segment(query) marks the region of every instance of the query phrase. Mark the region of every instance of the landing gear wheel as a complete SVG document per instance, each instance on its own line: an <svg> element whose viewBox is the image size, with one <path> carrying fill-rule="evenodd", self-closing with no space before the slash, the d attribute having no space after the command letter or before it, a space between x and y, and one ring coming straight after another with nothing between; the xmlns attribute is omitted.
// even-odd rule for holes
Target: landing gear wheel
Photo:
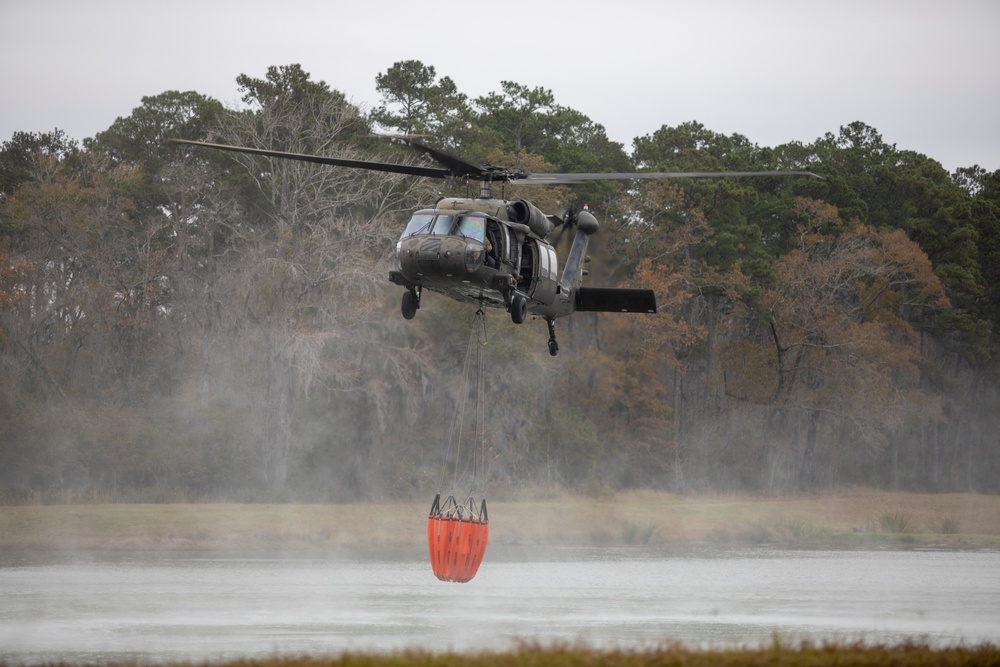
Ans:
<svg viewBox="0 0 1000 667"><path fill-rule="evenodd" d="M419 306L418 298L414 292L408 289L402 296L401 308L402 316L407 320L413 319Z"/></svg>
<svg viewBox="0 0 1000 667"><path fill-rule="evenodd" d="M556 340L554 324L554 318L550 318L546 320L550 337L548 343L549 352L551 356L556 356L559 348Z"/></svg>
<svg viewBox="0 0 1000 667"><path fill-rule="evenodd" d="M510 307L510 314L513 323L520 324L524 322L527 314L527 303L525 297L516 294L512 299Z"/></svg>

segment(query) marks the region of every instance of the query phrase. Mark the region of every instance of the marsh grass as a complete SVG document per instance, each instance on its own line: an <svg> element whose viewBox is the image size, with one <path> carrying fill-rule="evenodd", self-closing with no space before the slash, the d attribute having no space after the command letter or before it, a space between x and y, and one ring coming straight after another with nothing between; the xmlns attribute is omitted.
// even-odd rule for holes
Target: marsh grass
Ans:
<svg viewBox="0 0 1000 667"><path fill-rule="evenodd" d="M914 523L910 514L900 509L894 509L890 510L884 510L877 516L877 522L884 532L896 534L905 534L910 533L913 529Z"/></svg>
<svg viewBox="0 0 1000 667"><path fill-rule="evenodd" d="M812 523L801 518L795 517L786 520L780 524L780 531L787 536L790 541L799 542L812 542L823 541L829 537L828 532L818 527Z"/></svg>
<svg viewBox="0 0 1000 667"><path fill-rule="evenodd" d="M690 649L677 644L666 644L655 648L599 650L578 645L558 645L545 647L528 643L508 652L457 653L414 650L388 654L345 653L337 656L311 656L281 657L225 662L185 663L186 667L339 667L529 667L562 666L650 667L656 665L669 665L677 667L730 667L760 665L803 667L894 665L898 667L941 665L953 667L1000 665L1000 647L991 644L938 648L920 643L905 643L893 646L863 644L815 644L787 645L776 638L771 644L755 648ZM108 667L132 667L135 663L109 663Z"/></svg>
<svg viewBox="0 0 1000 667"><path fill-rule="evenodd" d="M932 527L933 531L943 535L954 535L959 534L959 522L957 518L951 515L949 515L939 519Z"/></svg>
<svg viewBox="0 0 1000 667"><path fill-rule="evenodd" d="M622 493L604 499L564 495L553 498L490 503L490 544L551 545L612 545L628 541L651 544L720 543L782 543L854 546L873 544L896 544L905 538L940 546L1000 548L1000 496L973 494L915 494L862 491L813 496L766 498L731 495L683 496L646 491ZM426 547L427 502L353 504L124 504L0 505L0 549L110 550L213 549L275 550L404 547ZM900 515L911 534L900 534L886 512L885 528L872 507L907 507ZM917 533L917 525L932 532Z"/></svg>
<svg viewBox="0 0 1000 667"><path fill-rule="evenodd" d="M766 521L759 520L751 522L747 529L741 532L742 540L754 544L763 544L773 540L773 534L770 526Z"/></svg>
<svg viewBox="0 0 1000 667"><path fill-rule="evenodd" d="M653 521L643 522L637 522L627 521L623 524L621 532L623 542L628 545L648 545L658 531L658 527Z"/></svg>

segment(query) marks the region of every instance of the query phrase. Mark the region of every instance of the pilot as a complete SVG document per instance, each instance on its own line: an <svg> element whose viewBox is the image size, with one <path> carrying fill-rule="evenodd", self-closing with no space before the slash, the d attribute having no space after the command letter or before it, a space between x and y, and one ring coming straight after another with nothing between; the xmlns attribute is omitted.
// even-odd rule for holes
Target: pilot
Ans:
<svg viewBox="0 0 1000 667"><path fill-rule="evenodd" d="M487 225L484 243L487 255L486 260L486 264L494 268L499 268L499 253L494 251L495 246L494 241L497 235L496 225L490 220Z"/></svg>

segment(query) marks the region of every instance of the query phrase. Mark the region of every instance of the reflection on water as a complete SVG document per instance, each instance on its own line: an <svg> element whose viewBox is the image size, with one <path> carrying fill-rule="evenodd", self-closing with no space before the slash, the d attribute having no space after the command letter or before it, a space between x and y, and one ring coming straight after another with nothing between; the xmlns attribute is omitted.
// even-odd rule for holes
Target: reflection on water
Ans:
<svg viewBox="0 0 1000 667"><path fill-rule="evenodd" d="M388 555L368 554L307 559L196 558L179 556L127 560L100 558L43 564L12 560L0 564L0 659L15 663L49 661L94 662L127 659L166 661L212 659L304 653L326 654L352 650L392 650L411 646L439 650L507 649L520 640L576 642L597 646L648 646L671 640L695 646L732 644L753 645L770 640L774 632L789 640L858 640L892 643L915 637L937 644L1000 642L1000 552L722 550L709 552L623 549L575 549L534 551L526 547L491 547L477 577L467 585L436 581L422 552Z"/></svg>

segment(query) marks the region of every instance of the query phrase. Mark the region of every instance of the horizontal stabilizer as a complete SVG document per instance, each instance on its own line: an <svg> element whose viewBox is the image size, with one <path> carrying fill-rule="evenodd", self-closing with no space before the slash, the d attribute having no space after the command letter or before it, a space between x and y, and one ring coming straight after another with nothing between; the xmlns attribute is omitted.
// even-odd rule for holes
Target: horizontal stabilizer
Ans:
<svg viewBox="0 0 1000 667"><path fill-rule="evenodd" d="M576 292L576 310L588 312L656 313L655 293L648 289L614 288L595 288L579 287Z"/></svg>

